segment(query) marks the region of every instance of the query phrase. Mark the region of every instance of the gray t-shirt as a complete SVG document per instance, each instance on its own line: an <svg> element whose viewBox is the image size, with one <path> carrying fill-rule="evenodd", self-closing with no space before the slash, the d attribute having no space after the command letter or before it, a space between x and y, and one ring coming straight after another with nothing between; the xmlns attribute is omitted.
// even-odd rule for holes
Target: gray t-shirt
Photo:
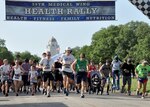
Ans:
<svg viewBox="0 0 150 107"><path fill-rule="evenodd" d="M30 78L30 82L35 82L36 84L37 80L38 72L36 71L29 71Z"/></svg>
<svg viewBox="0 0 150 107"><path fill-rule="evenodd" d="M115 70L120 70L120 65L122 64L121 61L112 61L112 68L113 72Z"/></svg>
<svg viewBox="0 0 150 107"><path fill-rule="evenodd" d="M53 59L49 59L45 58L40 61L40 65L44 66L43 67L43 71L52 71L52 65L54 64L54 60Z"/></svg>
<svg viewBox="0 0 150 107"><path fill-rule="evenodd" d="M1 65L0 68L0 73L2 82L4 79L8 79L9 78L10 66L11 65Z"/></svg>
<svg viewBox="0 0 150 107"><path fill-rule="evenodd" d="M72 62L73 63L75 59L73 55L71 54L67 56L68 55L64 54L61 56L62 64L62 71L71 72L72 72L71 67Z"/></svg>

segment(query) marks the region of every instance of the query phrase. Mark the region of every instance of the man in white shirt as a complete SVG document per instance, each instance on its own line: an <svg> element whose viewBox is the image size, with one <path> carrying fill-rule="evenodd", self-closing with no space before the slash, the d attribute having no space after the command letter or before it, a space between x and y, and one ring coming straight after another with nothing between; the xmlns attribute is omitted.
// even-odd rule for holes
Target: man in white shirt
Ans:
<svg viewBox="0 0 150 107"><path fill-rule="evenodd" d="M71 67L71 65L74 61L75 59L73 55L71 53L71 48L69 47L67 47L65 51L65 55L64 53L61 57L62 69L63 73L62 71L63 75L63 78L64 92L66 95L67 97L69 93L69 82L73 74Z"/></svg>
<svg viewBox="0 0 150 107"><path fill-rule="evenodd" d="M53 74L52 76L52 71L54 64L53 58L52 60L51 58L51 54L48 50L48 52L46 52L46 58L42 59L40 62L40 64L43 69L43 77L44 85L46 85L47 89L47 97L50 97L50 90L52 90L52 83L54 79ZM44 90L45 92L45 89Z"/></svg>

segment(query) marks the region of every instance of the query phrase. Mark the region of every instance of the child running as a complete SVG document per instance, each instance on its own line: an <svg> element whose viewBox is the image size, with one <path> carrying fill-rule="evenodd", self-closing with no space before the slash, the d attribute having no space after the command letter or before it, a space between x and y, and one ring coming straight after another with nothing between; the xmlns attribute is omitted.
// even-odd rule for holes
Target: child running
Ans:
<svg viewBox="0 0 150 107"><path fill-rule="evenodd" d="M32 87L32 96L34 96L37 84L37 80L38 72L37 73L36 68L33 64L31 67L31 71L29 71L29 80Z"/></svg>

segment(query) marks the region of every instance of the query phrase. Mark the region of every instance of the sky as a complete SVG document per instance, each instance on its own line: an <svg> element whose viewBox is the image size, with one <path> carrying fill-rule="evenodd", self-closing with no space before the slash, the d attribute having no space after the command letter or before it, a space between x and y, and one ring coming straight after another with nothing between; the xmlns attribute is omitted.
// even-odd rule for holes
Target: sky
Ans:
<svg viewBox="0 0 150 107"><path fill-rule="evenodd" d="M0 38L6 40L6 46L10 51L15 52L21 52L28 51L39 56L44 52L48 43L52 36L56 38L58 43L60 47L61 52L64 52L65 48L69 46L70 47L72 48L78 46L82 47L82 46L91 44L91 39L93 34L103 28L107 27L111 25L116 25L123 24L127 23L131 21L142 21L146 22L150 24L150 20L140 11L127 0L116 0L116 20L114 21L96 21L72 22L38 22L18 21L5 21L5 0L0 0ZM35 0L30 0L33 1Z"/></svg>

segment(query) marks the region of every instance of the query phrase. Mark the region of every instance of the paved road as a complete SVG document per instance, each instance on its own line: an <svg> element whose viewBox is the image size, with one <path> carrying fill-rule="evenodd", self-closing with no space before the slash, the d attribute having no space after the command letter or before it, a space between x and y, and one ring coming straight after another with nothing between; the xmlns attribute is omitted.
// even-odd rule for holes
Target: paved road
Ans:
<svg viewBox="0 0 150 107"><path fill-rule="evenodd" d="M53 93L50 98L48 98L45 96L40 94L38 95L33 96L29 95L21 94L21 95L17 97L12 94L8 97L3 97L0 93L0 107L150 107L150 96L146 96L148 97L144 99L139 98L141 97L133 96L133 95L129 97L129 96L117 94L112 94L108 96L106 95L86 95L86 98L82 99L79 96L81 95L77 94L79 95L72 93L67 97L62 94L59 94Z"/></svg>

